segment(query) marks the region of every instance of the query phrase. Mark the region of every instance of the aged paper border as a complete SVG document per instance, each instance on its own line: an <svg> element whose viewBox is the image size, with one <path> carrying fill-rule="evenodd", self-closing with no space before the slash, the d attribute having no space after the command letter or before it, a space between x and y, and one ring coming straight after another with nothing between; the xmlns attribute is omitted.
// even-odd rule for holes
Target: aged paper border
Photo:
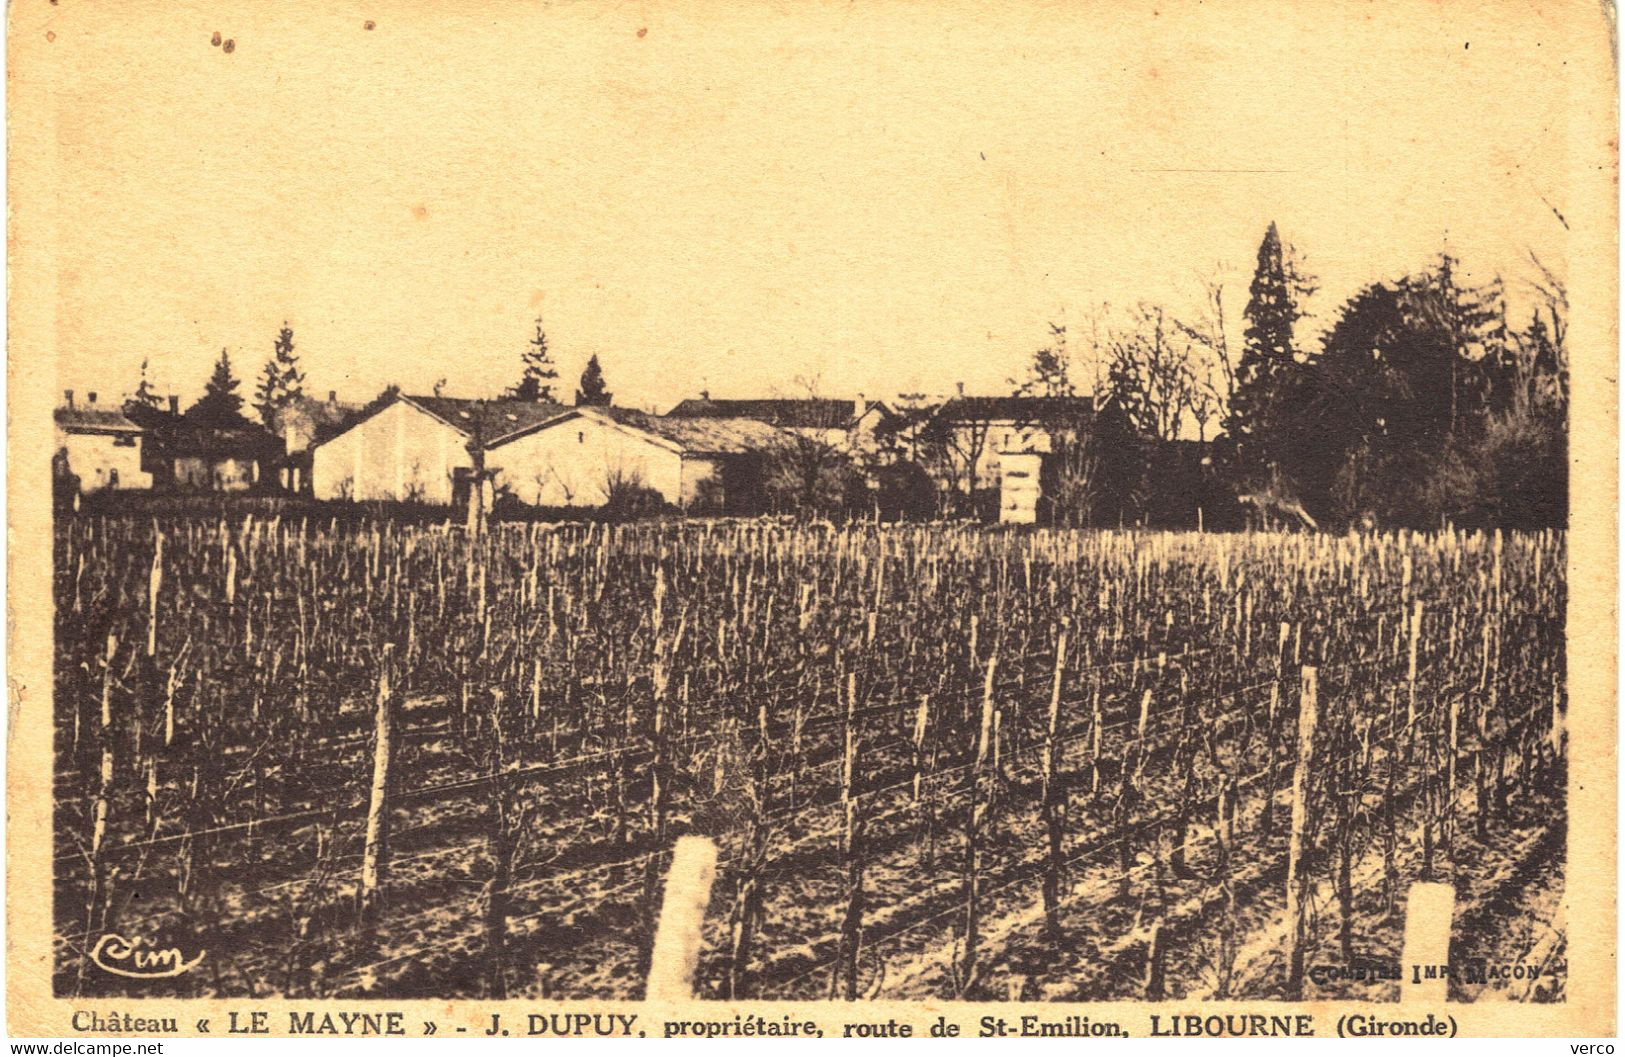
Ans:
<svg viewBox="0 0 1625 1057"><path fill-rule="evenodd" d="M765 1002L691 1004L684 1009L625 1002L85 1000L51 997L51 663L51 409L57 390L59 248L95 235L56 211L52 185L65 160L58 137L59 110L73 97L56 84L47 32L53 0L18 0L9 7L9 226L9 501L7 877L7 1031L14 1036L79 1036L69 1021L76 1008L178 1018L182 1036L196 1036L201 1017L220 1025L229 1011L267 1010L273 1034L287 1034L286 1012L362 1007L402 1011L412 1037L426 1020L437 1020L441 1037L477 1038L493 1012L515 1022L532 1012L637 1012L646 1031L681 1013L721 1021L738 1012L815 1018L830 1035L845 1021L903 1019L922 1035L940 1014L962 1024L970 1036L980 1015L1038 1013L1052 1020L1073 1013L1117 1021L1143 1035L1149 1013L1312 1013L1321 1035L1332 1034L1339 1015L1363 1011L1391 1017L1450 1013L1470 1036L1599 1036L1615 1032L1616 964L1617 349L1618 237L1616 76L1613 10L1583 2L1554 5L1552 15L1584 27L1570 34L1586 46L1572 55L1569 168L1565 214L1572 233L1568 257L1572 318L1571 529L1569 543L1570 832L1566 889L1569 966L1567 1002L1547 1005L1496 1003L1410 1009L1393 1003L1311 1002L1029 1004ZM411 4L390 4L392 18L411 18ZM291 5L289 19L309 12Z"/></svg>

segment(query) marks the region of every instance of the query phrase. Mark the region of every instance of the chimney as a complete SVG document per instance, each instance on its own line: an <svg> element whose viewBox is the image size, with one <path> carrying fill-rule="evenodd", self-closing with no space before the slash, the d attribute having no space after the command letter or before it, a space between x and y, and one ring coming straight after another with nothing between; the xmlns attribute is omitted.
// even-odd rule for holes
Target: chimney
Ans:
<svg viewBox="0 0 1625 1057"><path fill-rule="evenodd" d="M71 409L75 407L75 397L74 390L68 388L65 392L65 396L66 406Z"/></svg>
<svg viewBox="0 0 1625 1057"><path fill-rule="evenodd" d="M87 393L88 405L95 405L97 398L96 392L91 391Z"/></svg>
<svg viewBox="0 0 1625 1057"><path fill-rule="evenodd" d="M956 382L957 393L958 397L963 398L965 394L965 386L963 381Z"/></svg>
<svg viewBox="0 0 1625 1057"><path fill-rule="evenodd" d="M179 396L172 394L168 396L169 411L173 415L179 415Z"/></svg>
<svg viewBox="0 0 1625 1057"><path fill-rule="evenodd" d="M337 403L336 390L330 390L328 396L328 402L331 404Z"/></svg>

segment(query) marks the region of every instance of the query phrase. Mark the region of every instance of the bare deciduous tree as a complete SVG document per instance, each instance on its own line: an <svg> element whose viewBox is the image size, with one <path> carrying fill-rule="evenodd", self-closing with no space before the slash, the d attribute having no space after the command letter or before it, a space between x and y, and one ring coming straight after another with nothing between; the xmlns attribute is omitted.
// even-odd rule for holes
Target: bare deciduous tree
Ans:
<svg viewBox="0 0 1625 1057"><path fill-rule="evenodd" d="M1051 515L1054 523L1068 527L1086 527L1094 511L1100 467L1097 438L1092 429L1063 428L1056 431L1052 439L1052 456L1046 484L1051 502Z"/></svg>
<svg viewBox="0 0 1625 1057"><path fill-rule="evenodd" d="M1540 275L1526 282L1538 299L1529 328L1513 334L1518 355L1517 371L1521 398L1537 403L1546 403L1562 417L1567 415L1569 367L1566 340L1569 305L1565 283L1531 250L1528 257Z"/></svg>
<svg viewBox="0 0 1625 1057"><path fill-rule="evenodd" d="M1138 430L1159 440L1169 441L1178 439L1186 414L1192 411L1203 385L1196 374L1196 343L1168 318L1163 307L1141 303L1130 314L1127 325L1112 329L1107 340L1108 368L1107 389Z"/></svg>
<svg viewBox="0 0 1625 1057"><path fill-rule="evenodd" d="M770 499L777 510L812 516L823 516L838 512L855 489L859 472L850 454L831 442L835 434L846 429L849 423L838 401L825 400L819 396L820 379L816 377L797 377L794 382L799 393L791 399L806 400L806 410L786 430L786 440L767 455L765 482Z"/></svg>
<svg viewBox="0 0 1625 1057"><path fill-rule="evenodd" d="M938 413L921 432L922 453L936 470L936 474L946 485L949 492L968 500L973 499L978 482L977 472L988 449L992 426L987 420L970 417L957 419Z"/></svg>
<svg viewBox="0 0 1625 1057"><path fill-rule="evenodd" d="M1009 379L1016 396L1067 397L1077 395L1071 378L1072 360L1066 325L1049 323L1051 344L1034 351L1029 364L1027 378L1023 380Z"/></svg>
<svg viewBox="0 0 1625 1057"><path fill-rule="evenodd" d="M1217 401L1227 405L1236 385L1236 366L1228 346L1224 283L1215 276L1203 279L1203 306L1198 314L1187 320L1174 319L1174 326L1188 339L1201 349L1209 361L1207 373L1208 387ZM1213 368L1217 368L1219 385L1212 385Z"/></svg>
<svg viewBox="0 0 1625 1057"><path fill-rule="evenodd" d="M1174 319L1174 327L1195 346L1197 363L1192 367L1197 381L1191 397L1190 413L1197 426L1199 440L1206 441L1208 423L1220 418L1226 411L1236 386L1236 367L1228 345L1224 283L1216 275L1202 279L1203 303L1199 313L1186 320Z"/></svg>

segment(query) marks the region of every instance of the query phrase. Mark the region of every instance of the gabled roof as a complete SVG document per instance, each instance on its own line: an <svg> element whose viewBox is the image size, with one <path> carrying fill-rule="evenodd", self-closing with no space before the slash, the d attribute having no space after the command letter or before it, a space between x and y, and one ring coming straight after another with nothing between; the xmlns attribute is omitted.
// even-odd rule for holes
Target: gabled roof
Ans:
<svg viewBox="0 0 1625 1057"><path fill-rule="evenodd" d="M645 432L663 440L687 455L710 455L743 454L771 450L789 443L792 438L780 429L752 418L688 418L652 415L626 408L599 407L580 410L585 414L601 415L620 425Z"/></svg>
<svg viewBox="0 0 1625 1057"><path fill-rule="evenodd" d="M149 444L154 455L159 457L242 458L270 458L280 456L285 450L283 440L257 423L244 419L225 425L201 423L171 416L167 423L153 427L149 432Z"/></svg>
<svg viewBox="0 0 1625 1057"><path fill-rule="evenodd" d="M336 427L361 410L361 405L319 398L301 394L279 409L279 413L290 413L304 417L314 424L317 429Z"/></svg>
<svg viewBox="0 0 1625 1057"><path fill-rule="evenodd" d="M574 410L560 404L504 399L486 401L447 397L402 395L399 399L407 402L445 423L471 439L479 439L486 448L496 447Z"/></svg>
<svg viewBox="0 0 1625 1057"><path fill-rule="evenodd" d="M1095 410L1093 398L1088 396L1067 397L1019 396L973 396L951 399L938 411L938 417L949 422L981 422L1002 421L1038 423L1057 420L1086 421L1093 417Z"/></svg>
<svg viewBox="0 0 1625 1057"><path fill-rule="evenodd" d="M479 439L486 450L506 443L570 413L573 409L563 405L506 399L482 400L448 397L399 394L376 402L362 413L347 415L339 425L322 429L317 438L318 447L368 421L398 403L406 403L448 426L470 440Z"/></svg>
<svg viewBox="0 0 1625 1057"><path fill-rule="evenodd" d="M193 413L178 415L163 409L130 401L115 416L130 425L115 432L145 434L144 452L155 458L247 458L262 459L279 457L285 450L283 439L240 413L207 413L194 406ZM58 410L59 423L63 412Z"/></svg>
<svg viewBox="0 0 1625 1057"><path fill-rule="evenodd" d="M580 419L593 419L617 428L642 433L660 446L690 456L739 455L772 450L794 442L794 436L778 428L750 419L676 419L654 415L628 408L593 406L564 408L562 414L540 423L532 429L503 438L499 444L508 444L534 432Z"/></svg>
<svg viewBox="0 0 1625 1057"><path fill-rule="evenodd" d="M400 395L361 419L348 423L346 432L398 402L406 402L471 439L480 438L486 450L499 448L546 427L581 417L594 417L620 427L642 431L667 447L687 455L743 454L771 449L788 443L792 438L781 429L750 418L674 418L657 416L627 408L609 407L578 407L505 399L484 401L447 397Z"/></svg>
<svg viewBox="0 0 1625 1057"><path fill-rule="evenodd" d="M78 407L57 407L54 412L54 419L57 426L67 432L87 434L133 434L143 432L143 427L132 420L120 409L110 408Z"/></svg>
<svg viewBox="0 0 1625 1057"><path fill-rule="evenodd" d="M667 412L665 418L684 419L705 418L754 420L785 428L820 429L846 429L861 415L857 401L836 399L806 398L802 399L738 399L734 400L692 399L684 400ZM862 407L865 412L871 407L882 406L871 402Z"/></svg>

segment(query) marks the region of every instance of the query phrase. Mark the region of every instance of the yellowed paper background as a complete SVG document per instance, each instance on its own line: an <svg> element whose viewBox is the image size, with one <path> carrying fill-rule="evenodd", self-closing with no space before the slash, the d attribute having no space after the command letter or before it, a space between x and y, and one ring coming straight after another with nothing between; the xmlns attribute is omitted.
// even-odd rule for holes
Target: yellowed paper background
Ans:
<svg viewBox="0 0 1625 1057"><path fill-rule="evenodd" d="M545 313L559 348L602 351L627 404L667 404L706 385L742 396L817 375L831 388L886 395L952 379L992 392L1067 308L1164 296L1218 260L1240 268L1271 218L1305 249L1332 305L1366 282L1406 273L1446 247L1487 269L1513 266L1531 248L1562 268L1572 306L1573 392L1569 647L1571 759L1567 1001L1549 1006L1451 1006L1466 1035L1600 1035L1614 1032L1617 115L1612 11L1591 3L1297 3L863 4L177 3L18 0L10 6L9 445L8 1028L13 1035L69 1035L74 1002L51 997L51 409L63 388L117 393L149 353L165 389L194 390L222 345L264 352L279 320L297 314L313 389L365 400L390 380L420 392L451 371L470 389L500 385L531 314ZM826 1023L899 1016L921 1029L952 1004L748 1004L763 1013L793 1009ZM493 1011L522 1019L526 1004L398 1002L407 1019L482 1028ZM194 1023L234 1008L322 1008L333 1003L164 1002L117 1004ZM1145 1007L1131 1002L1085 1012L1143 1024ZM1342 1006L1313 1006L1328 1025Z"/></svg>

